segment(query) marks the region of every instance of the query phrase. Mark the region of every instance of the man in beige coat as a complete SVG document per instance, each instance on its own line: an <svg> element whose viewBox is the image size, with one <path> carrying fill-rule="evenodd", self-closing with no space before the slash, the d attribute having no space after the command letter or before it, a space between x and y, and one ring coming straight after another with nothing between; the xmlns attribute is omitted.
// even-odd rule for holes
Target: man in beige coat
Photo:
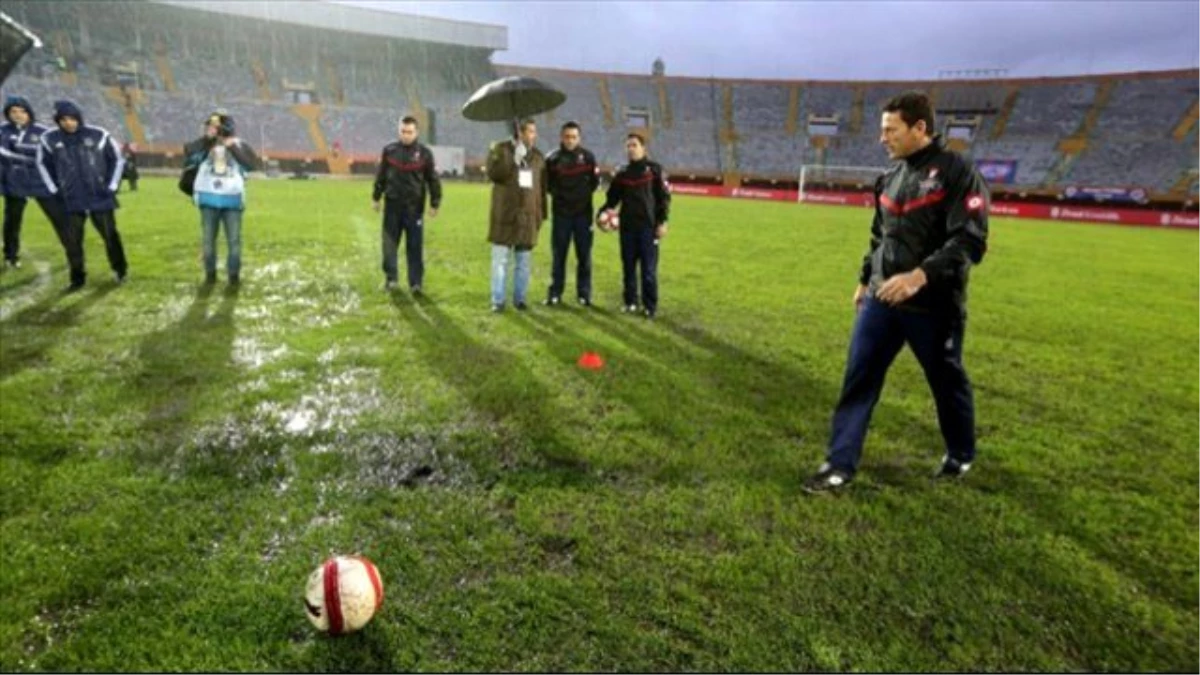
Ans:
<svg viewBox="0 0 1200 675"><path fill-rule="evenodd" d="M534 120L521 121L519 137L492 144L487 163L487 174L493 184L488 241L492 244L491 263L491 301L493 313L504 310L510 252L515 260L513 299L516 310L528 310L527 295L531 273L532 250L536 245L541 225L546 218L545 162L542 153L533 146L538 136Z"/></svg>

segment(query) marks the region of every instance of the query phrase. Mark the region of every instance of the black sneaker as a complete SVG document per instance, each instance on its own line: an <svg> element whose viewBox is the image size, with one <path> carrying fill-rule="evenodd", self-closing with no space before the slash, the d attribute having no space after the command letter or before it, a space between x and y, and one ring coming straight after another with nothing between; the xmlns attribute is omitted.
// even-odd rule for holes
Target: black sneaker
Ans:
<svg viewBox="0 0 1200 675"><path fill-rule="evenodd" d="M656 315L656 310L650 309L645 309L644 314L645 318L649 320L653 320Z"/></svg>
<svg viewBox="0 0 1200 675"><path fill-rule="evenodd" d="M63 294L72 294L77 292L81 290L85 287L85 283L81 281L77 281L75 282L71 282L69 286L64 289Z"/></svg>
<svg viewBox="0 0 1200 675"><path fill-rule="evenodd" d="M6 266L13 269L21 269L22 265L19 259L11 259L6 261Z"/></svg>
<svg viewBox="0 0 1200 675"><path fill-rule="evenodd" d="M398 287L397 281L393 280L386 280L383 286L383 290L390 292L395 291Z"/></svg>
<svg viewBox="0 0 1200 675"><path fill-rule="evenodd" d="M419 298L423 297L423 291L421 285L415 285L410 288L411 295L415 298Z"/></svg>
<svg viewBox="0 0 1200 675"><path fill-rule="evenodd" d="M970 462L963 462L945 455L939 468L935 475L935 479L956 479L960 478L968 472L971 466Z"/></svg>
<svg viewBox="0 0 1200 675"><path fill-rule="evenodd" d="M546 299L543 304L547 306L556 306L561 304L561 298L557 296L551 296Z"/></svg>
<svg viewBox="0 0 1200 675"><path fill-rule="evenodd" d="M630 304L622 307L622 312L628 314L637 313L639 307L635 304Z"/></svg>
<svg viewBox="0 0 1200 675"><path fill-rule="evenodd" d="M498 314L503 312L505 308L504 304L493 304L491 307L491 311Z"/></svg>
<svg viewBox="0 0 1200 675"><path fill-rule="evenodd" d="M217 280L217 276L215 272L206 273L204 283L207 285L214 285Z"/></svg>
<svg viewBox="0 0 1200 675"><path fill-rule="evenodd" d="M126 282L127 278L127 272L114 272L114 280L117 285L122 285Z"/></svg>
<svg viewBox="0 0 1200 675"><path fill-rule="evenodd" d="M240 285L240 277L237 275L231 275L228 280L228 284L231 286L236 286Z"/></svg>
<svg viewBox="0 0 1200 675"><path fill-rule="evenodd" d="M519 311L526 311L529 309L528 305L524 302L515 302L513 307Z"/></svg>
<svg viewBox="0 0 1200 675"><path fill-rule="evenodd" d="M590 298L584 297L578 297L578 304L582 307L591 307L592 305Z"/></svg>
<svg viewBox="0 0 1200 675"><path fill-rule="evenodd" d="M816 473L805 480L802 486L803 491L810 494L816 494L824 492L838 492L852 481L852 476L846 472L836 469L825 463L820 467Z"/></svg>

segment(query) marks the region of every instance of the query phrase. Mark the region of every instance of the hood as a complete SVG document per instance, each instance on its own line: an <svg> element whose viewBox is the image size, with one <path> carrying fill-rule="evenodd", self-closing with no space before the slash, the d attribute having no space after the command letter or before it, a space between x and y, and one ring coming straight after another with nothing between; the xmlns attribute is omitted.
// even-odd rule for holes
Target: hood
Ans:
<svg viewBox="0 0 1200 675"><path fill-rule="evenodd" d="M11 108L16 107L22 107L29 115L31 125L37 120L36 119L33 109L29 102L26 98L18 96L9 96L4 103L3 112L5 120L8 120L8 116Z"/></svg>
<svg viewBox="0 0 1200 675"><path fill-rule="evenodd" d="M76 118L81 126L84 124L82 113L78 106L74 103L68 100L62 100L54 102L54 119L57 123L62 117L72 117Z"/></svg>

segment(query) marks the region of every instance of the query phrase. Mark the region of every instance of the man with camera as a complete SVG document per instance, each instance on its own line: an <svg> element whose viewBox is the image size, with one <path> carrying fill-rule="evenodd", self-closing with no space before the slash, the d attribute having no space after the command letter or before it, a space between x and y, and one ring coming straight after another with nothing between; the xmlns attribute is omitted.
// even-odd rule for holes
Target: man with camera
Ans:
<svg viewBox="0 0 1200 675"><path fill-rule="evenodd" d="M185 168L179 187L191 197L201 212L202 240L206 284L216 283L216 251L218 230L223 227L228 251L226 269L230 286L240 283L242 217L245 205L245 177L257 164L257 158L252 148L235 135L234 119L221 109L206 118L204 135L184 146Z"/></svg>

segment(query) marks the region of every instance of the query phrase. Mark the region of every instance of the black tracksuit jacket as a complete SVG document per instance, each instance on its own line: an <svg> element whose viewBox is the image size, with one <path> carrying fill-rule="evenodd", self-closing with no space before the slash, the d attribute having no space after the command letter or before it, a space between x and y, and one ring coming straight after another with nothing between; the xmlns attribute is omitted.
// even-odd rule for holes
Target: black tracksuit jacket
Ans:
<svg viewBox="0 0 1200 675"><path fill-rule="evenodd" d="M552 210L554 216L566 216L591 215L593 206L593 194L600 183L594 154L581 146L572 151L560 146L546 158L546 179L544 183L553 199Z"/></svg>
<svg viewBox="0 0 1200 675"><path fill-rule="evenodd" d="M441 184L435 168L434 156L428 147L418 142L407 146L398 141L386 145L383 150L373 189L373 201L385 196L389 202L398 202L402 208L415 210L418 214L424 211L427 185L430 207L436 209L440 207L442 195Z"/></svg>
<svg viewBox="0 0 1200 675"><path fill-rule="evenodd" d="M927 285L900 307L906 309L944 313L965 317L968 278L971 266L981 262L987 247L989 193L988 186L969 160L943 146L939 136L930 145L899 162L877 179L875 187L875 209L869 249L863 260L859 282L870 287L872 295L884 281L894 275L922 268L927 278Z"/></svg>
<svg viewBox="0 0 1200 675"><path fill-rule="evenodd" d="M605 203L600 210L611 209L621 203L620 217L622 230L641 227L653 228L668 221L670 202L670 193L662 166L648 159L643 159L623 166L618 170L608 189Z"/></svg>

